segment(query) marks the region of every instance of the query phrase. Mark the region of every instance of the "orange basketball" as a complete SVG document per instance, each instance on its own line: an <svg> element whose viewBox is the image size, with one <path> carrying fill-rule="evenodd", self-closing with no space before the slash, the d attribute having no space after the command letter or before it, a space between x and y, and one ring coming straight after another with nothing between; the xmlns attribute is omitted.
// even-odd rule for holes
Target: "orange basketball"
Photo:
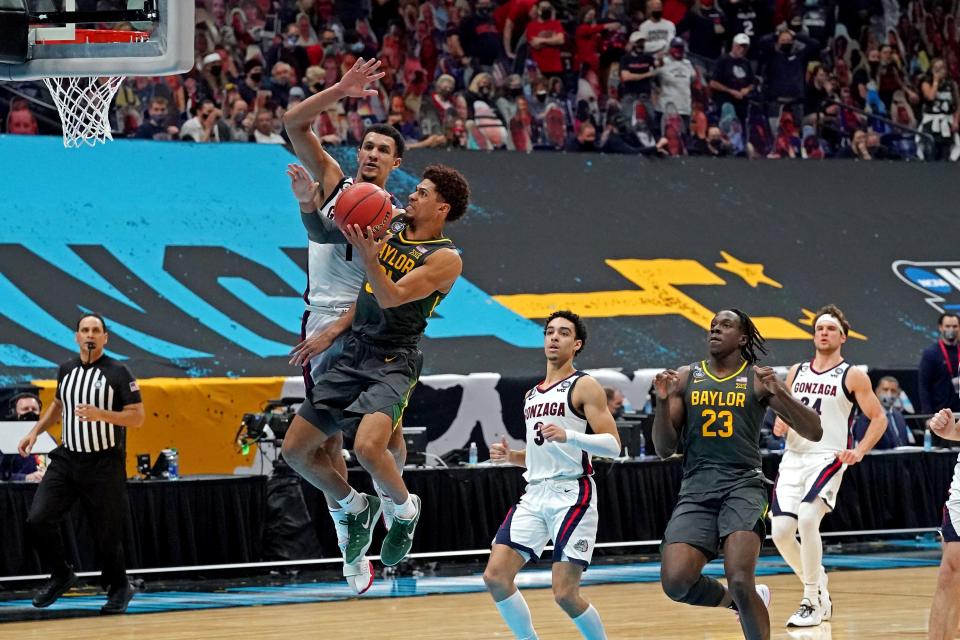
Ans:
<svg viewBox="0 0 960 640"><path fill-rule="evenodd" d="M362 182L353 185L341 193L334 204L334 222L342 229L347 225L359 225L362 230L366 231L367 227L371 228L374 238L380 238L388 231L392 212L391 197L387 192L372 183Z"/></svg>

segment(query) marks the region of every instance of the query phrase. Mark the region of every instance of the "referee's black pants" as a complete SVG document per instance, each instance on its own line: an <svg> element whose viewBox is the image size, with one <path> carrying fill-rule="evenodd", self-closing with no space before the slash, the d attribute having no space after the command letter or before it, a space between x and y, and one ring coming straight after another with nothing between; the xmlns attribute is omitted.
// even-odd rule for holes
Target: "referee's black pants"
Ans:
<svg viewBox="0 0 960 640"><path fill-rule="evenodd" d="M125 560L122 542L124 534L124 517L128 510L124 457L119 448L93 453L78 453L59 446L50 455L51 461L34 497L27 520L33 543L44 565L56 576L63 576L69 569L60 525L63 517L77 500L81 502L91 526L95 539L102 572L101 582L106 589L122 587L126 582Z"/></svg>

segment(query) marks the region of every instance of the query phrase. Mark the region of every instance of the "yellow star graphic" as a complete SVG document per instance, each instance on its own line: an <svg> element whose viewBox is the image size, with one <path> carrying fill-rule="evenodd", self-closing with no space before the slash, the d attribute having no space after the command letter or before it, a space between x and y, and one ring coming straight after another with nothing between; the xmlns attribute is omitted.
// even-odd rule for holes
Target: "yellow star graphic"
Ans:
<svg viewBox="0 0 960 640"><path fill-rule="evenodd" d="M746 263L734 257L725 251L720 251L721 255L724 259L724 262L714 263L717 268L734 274L740 277L753 288L757 288L760 283L764 284L777 288L782 288L781 284L764 274L764 265L759 263Z"/></svg>
<svg viewBox="0 0 960 640"><path fill-rule="evenodd" d="M763 272L763 265L758 262L744 262L735 258L725 251L721 251L720 253L724 261L715 263L716 269L722 269L740 277L748 284L756 290L758 284L766 284L781 290L784 286Z"/></svg>
<svg viewBox="0 0 960 640"><path fill-rule="evenodd" d="M812 327L816 318L816 313L805 308L800 309L805 317L797 320L798 324L804 325ZM866 336L851 329L847 332L849 337L865 341L869 339Z"/></svg>

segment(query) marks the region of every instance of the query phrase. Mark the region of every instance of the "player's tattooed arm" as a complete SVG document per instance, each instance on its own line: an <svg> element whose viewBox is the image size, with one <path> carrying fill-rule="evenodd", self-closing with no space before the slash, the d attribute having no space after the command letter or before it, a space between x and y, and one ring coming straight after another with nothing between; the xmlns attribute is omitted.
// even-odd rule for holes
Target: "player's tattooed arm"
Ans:
<svg viewBox="0 0 960 640"><path fill-rule="evenodd" d="M490 462L512 464L518 466L525 467L525 450L511 450L505 437L502 437L500 442L496 442L489 445Z"/></svg>
<svg viewBox="0 0 960 640"><path fill-rule="evenodd" d="M822 428L818 414L794 398L788 388L771 367L755 366L755 382L754 387L759 400L771 408L801 436L806 439L816 442L822 439Z"/></svg>
<svg viewBox="0 0 960 640"><path fill-rule="evenodd" d="M685 417L683 394L689 375L689 367L684 366L677 370L668 369L657 374L654 380L654 384L656 396L656 405L652 436L657 455L663 459L672 456L678 448L680 433Z"/></svg>

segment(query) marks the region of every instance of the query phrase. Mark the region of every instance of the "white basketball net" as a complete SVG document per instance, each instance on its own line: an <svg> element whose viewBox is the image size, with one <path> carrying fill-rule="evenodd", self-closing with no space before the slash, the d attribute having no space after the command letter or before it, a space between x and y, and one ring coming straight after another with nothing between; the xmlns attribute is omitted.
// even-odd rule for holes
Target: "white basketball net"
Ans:
<svg viewBox="0 0 960 640"><path fill-rule="evenodd" d="M124 79L121 75L110 77L47 77L44 81L54 100L62 120L64 146L68 148L79 148L83 145L93 146L113 139L109 119L109 112L111 104Z"/></svg>

